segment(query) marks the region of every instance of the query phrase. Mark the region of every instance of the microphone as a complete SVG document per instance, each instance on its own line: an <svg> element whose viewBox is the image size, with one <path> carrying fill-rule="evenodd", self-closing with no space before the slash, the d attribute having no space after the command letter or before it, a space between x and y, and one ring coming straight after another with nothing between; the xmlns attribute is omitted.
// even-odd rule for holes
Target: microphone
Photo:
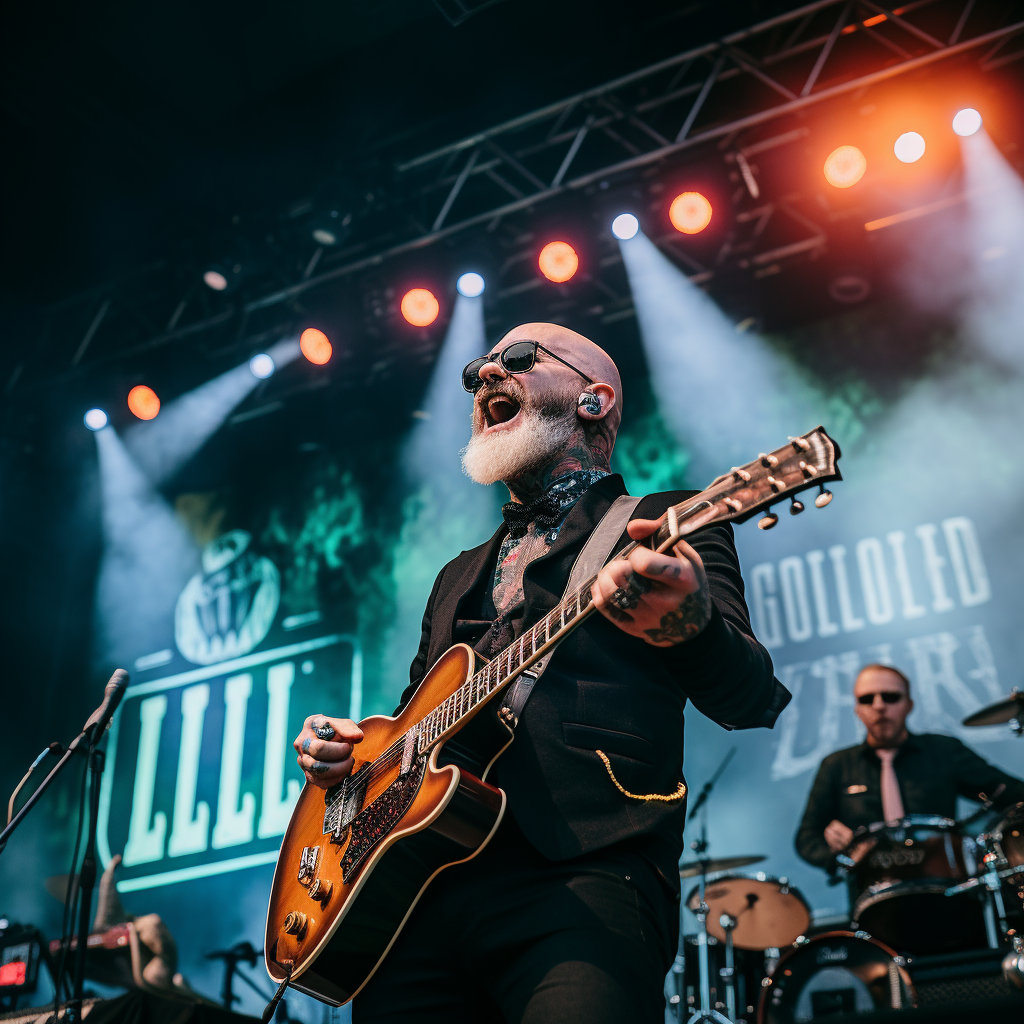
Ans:
<svg viewBox="0 0 1024 1024"><path fill-rule="evenodd" d="M105 687L103 701L86 722L82 730L83 734L91 733L94 740L98 740L102 733L109 725L113 715L123 697L130 678L128 672L122 669L116 669Z"/></svg>

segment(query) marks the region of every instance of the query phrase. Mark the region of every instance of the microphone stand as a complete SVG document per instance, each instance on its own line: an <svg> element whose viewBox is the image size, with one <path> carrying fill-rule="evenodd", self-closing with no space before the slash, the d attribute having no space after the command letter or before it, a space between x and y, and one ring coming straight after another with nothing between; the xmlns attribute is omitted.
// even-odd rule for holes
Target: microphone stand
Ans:
<svg viewBox="0 0 1024 1024"><path fill-rule="evenodd" d="M81 1024L85 966L93 890L95 886L97 864L96 851L97 824L101 779L106 755L97 748L127 688L128 673L118 668L104 690L104 700L87 721L82 731L72 742L54 767L0 834L0 853L5 847L8 839L73 755L86 743L88 782L88 826L87 837L78 877L79 921L73 973L73 997L66 1005L65 1020L68 1024ZM55 983L59 993L63 978L56 978Z"/></svg>
<svg viewBox="0 0 1024 1024"><path fill-rule="evenodd" d="M79 915L77 945L75 949L72 998L67 1003L65 1009L65 1021L69 1024L78 1024L82 1019L82 1005L84 990L85 964L91 921L92 898L97 873L96 838L101 779L106 755L95 746L102 735L93 730L88 750L88 831L78 878Z"/></svg>

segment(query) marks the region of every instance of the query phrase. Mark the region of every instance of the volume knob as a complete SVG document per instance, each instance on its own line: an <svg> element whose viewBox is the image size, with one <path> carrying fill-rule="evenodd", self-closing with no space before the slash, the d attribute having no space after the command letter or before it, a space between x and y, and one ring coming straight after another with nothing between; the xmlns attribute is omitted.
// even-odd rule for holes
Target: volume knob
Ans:
<svg viewBox="0 0 1024 1024"><path fill-rule="evenodd" d="M307 925L307 915L301 912L293 911L288 913L283 923L283 929L287 934L291 934L300 937L305 933Z"/></svg>
<svg viewBox="0 0 1024 1024"><path fill-rule="evenodd" d="M318 877L312 884L308 890L308 894L311 899L325 904L329 900L333 887L332 881Z"/></svg>

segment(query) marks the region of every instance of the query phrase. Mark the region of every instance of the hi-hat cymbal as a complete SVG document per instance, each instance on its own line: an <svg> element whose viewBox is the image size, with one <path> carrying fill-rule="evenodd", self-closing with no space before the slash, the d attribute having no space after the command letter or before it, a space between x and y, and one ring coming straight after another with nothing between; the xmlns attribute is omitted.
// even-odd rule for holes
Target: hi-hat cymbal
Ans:
<svg viewBox="0 0 1024 1024"><path fill-rule="evenodd" d="M966 717L961 723L965 726L983 726L1004 724L1019 716L1024 716L1024 693L1013 690L1010 696L978 711Z"/></svg>
<svg viewBox="0 0 1024 1024"><path fill-rule="evenodd" d="M722 858L684 862L679 864L679 874L681 878L696 877L702 873L711 874L717 872L732 870L758 863L767 859L767 855L754 855L726 858Z"/></svg>

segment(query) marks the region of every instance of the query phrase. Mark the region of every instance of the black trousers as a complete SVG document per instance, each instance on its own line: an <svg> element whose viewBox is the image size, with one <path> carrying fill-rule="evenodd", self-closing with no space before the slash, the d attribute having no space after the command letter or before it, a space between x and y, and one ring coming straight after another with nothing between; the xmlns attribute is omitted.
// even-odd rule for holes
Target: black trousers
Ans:
<svg viewBox="0 0 1024 1024"><path fill-rule="evenodd" d="M642 855L617 847L564 862L550 862L535 851L507 814L496 836L476 859L443 871L429 886L380 968L353 1004L353 1024L415 1021L419 1024L634 1024L664 1024L663 982L677 947L678 897Z"/></svg>

